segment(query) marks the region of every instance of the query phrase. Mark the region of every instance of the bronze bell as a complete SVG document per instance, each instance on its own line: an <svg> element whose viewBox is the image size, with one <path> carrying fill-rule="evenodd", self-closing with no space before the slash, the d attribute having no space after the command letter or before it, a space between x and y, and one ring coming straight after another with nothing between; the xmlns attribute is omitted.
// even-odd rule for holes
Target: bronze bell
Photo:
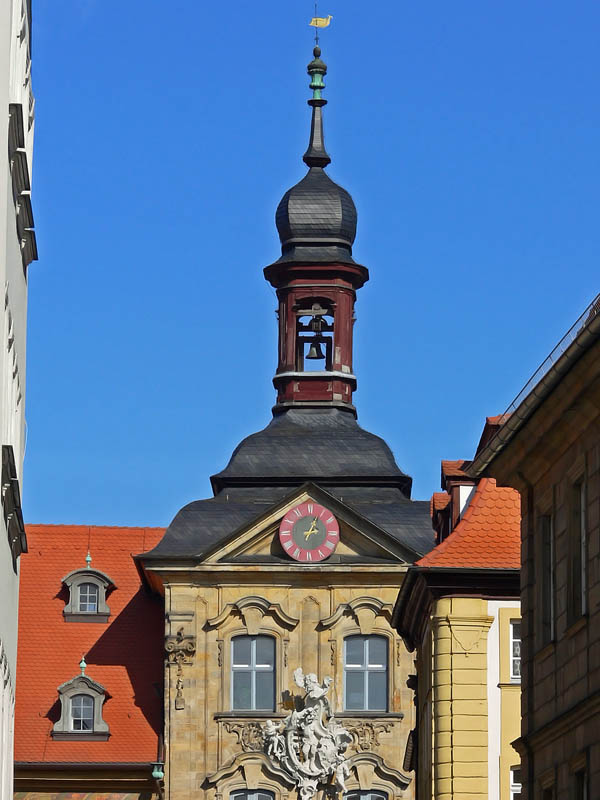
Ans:
<svg viewBox="0 0 600 800"><path fill-rule="evenodd" d="M318 360L325 358L325 356L322 350L320 340L316 339L313 339L310 345L309 351L307 355L306 354L306 359Z"/></svg>

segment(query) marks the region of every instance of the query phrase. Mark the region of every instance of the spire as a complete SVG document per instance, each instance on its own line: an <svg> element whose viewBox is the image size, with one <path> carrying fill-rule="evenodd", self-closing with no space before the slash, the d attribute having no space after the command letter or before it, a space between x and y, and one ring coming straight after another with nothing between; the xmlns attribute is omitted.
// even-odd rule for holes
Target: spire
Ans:
<svg viewBox="0 0 600 800"><path fill-rule="evenodd" d="M311 77L310 87L313 91L313 97L307 101L312 108L311 128L309 146L303 157L304 162L310 167L325 167L332 161L326 151L324 144L322 113L322 107L328 102L322 97L321 93L325 86L323 79L327 72L327 65L320 59L321 51L320 47L316 45L313 50L314 59L307 66L308 73Z"/></svg>

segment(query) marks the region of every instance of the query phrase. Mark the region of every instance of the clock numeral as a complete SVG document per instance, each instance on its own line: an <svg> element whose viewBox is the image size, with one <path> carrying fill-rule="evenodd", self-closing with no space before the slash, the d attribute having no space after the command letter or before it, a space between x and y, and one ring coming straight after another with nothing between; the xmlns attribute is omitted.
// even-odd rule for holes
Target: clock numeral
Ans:
<svg viewBox="0 0 600 800"><path fill-rule="evenodd" d="M284 520L287 524L292 525L294 524L294 520L285 518L285 520Z"/></svg>
<svg viewBox="0 0 600 800"><path fill-rule="evenodd" d="M300 554L300 549L298 548L297 547L294 551L293 555L296 557Z"/></svg>
<svg viewBox="0 0 600 800"><path fill-rule="evenodd" d="M319 518L322 518L324 513L325 513L326 510L324 509L322 509L319 515Z"/></svg>
<svg viewBox="0 0 600 800"><path fill-rule="evenodd" d="M294 512L298 518L301 518L302 516L302 512L298 509L294 509Z"/></svg>
<svg viewBox="0 0 600 800"><path fill-rule="evenodd" d="M319 548L318 553L321 557L321 558L325 558L326 554L324 553L323 553Z"/></svg>
<svg viewBox="0 0 600 800"><path fill-rule="evenodd" d="M291 536L291 531L281 531L281 535L284 536Z"/></svg>
<svg viewBox="0 0 600 800"><path fill-rule="evenodd" d="M333 516L329 517L326 521L328 523L330 523L334 521L334 517Z"/></svg>
<svg viewBox="0 0 600 800"><path fill-rule="evenodd" d="M291 540L284 543L284 547L288 550L293 546L293 542Z"/></svg>
<svg viewBox="0 0 600 800"><path fill-rule="evenodd" d="M314 506L312 505L314 504L308 504L308 511L311 515L313 512Z"/></svg>
<svg viewBox="0 0 600 800"><path fill-rule="evenodd" d="M335 542L333 542L330 540L326 540L324 543L325 546L331 550L333 550L335 546Z"/></svg>
<svg viewBox="0 0 600 800"><path fill-rule="evenodd" d="M307 551L306 556L306 560L308 561L312 561L312 553L309 551Z"/></svg>

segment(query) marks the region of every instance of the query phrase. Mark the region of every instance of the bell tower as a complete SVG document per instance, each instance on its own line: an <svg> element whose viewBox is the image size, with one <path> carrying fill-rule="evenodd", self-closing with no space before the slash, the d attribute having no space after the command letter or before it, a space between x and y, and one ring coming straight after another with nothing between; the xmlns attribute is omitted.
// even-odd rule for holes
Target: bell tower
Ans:
<svg viewBox="0 0 600 800"><path fill-rule="evenodd" d="M331 180L323 169L332 161L324 147L323 108L327 102L322 96L327 65L321 60L321 49L316 45L308 69L313 96L308 100L312 113L309 146L302 159L310 169L301 181L285 193L277 209L276 222L282 249L282 256L264 270L265 277L276 289L278 298L279 340L278 365L273 381L277 394L275 413L291 407L336 407L355 413L352 396L357 384L353 370L352 347L356 292L368 279L368 269L352 260L352 247L356 232L357 212L350 194Z"/></svg>

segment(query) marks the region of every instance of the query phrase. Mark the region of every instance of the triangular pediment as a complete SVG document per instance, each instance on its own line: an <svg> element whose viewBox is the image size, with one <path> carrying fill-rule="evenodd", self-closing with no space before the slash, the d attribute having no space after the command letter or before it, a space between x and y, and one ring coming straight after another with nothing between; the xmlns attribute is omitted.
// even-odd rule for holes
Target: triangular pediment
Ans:
<svg viewBox="0 0 600 800"><path fill-rule="evenodd" d="M324 566L334 566L365 563L389 563L402 564L411 563L417 556L407 547L363 516L315 484L308 482L271 506L205 555L200 563L282 563L292 565L301 563L290 557L283 547L279 537L279 530L282 520L298 506L305 503L315 503L330 511L339 525L339 540L331 556L320 562Z"/></svg>

